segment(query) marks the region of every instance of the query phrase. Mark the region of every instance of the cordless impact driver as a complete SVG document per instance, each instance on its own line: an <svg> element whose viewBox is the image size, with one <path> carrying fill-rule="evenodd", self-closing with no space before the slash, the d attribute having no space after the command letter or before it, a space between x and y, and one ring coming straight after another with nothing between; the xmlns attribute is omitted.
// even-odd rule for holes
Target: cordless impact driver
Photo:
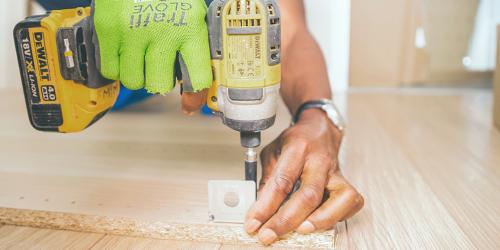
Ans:
<svg viewBox="0 0 500 250"><path fill-rule="evenodd" d="M118 95L120 86L119 82L106 79L100 74L96 65L96 39L92 25L91 9L88 7L53 11L44 15L28 17L15 27L14 34L25 99L31 124L37 130L65 133L78 132L84 130L104 116L114 104ZM213 0L209 7L207 17L214 81L208 96L208 106L222 118L223 124L241 133L241 145L246 148L245 171L246 180L257 182L257 156L256 149L261 143L261 131L268 129L275 123L281 76L281 47L280 10L275 0ZM189 85L189 75L183 75L185 86ZM181 61L182 72L186 72L184 65Z"/></svg>

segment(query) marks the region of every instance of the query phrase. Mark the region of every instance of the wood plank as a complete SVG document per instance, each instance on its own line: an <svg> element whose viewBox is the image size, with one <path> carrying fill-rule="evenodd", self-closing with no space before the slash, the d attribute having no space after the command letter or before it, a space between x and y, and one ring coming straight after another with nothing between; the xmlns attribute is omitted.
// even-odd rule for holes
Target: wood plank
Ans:
<svg viewBox="0 0 500 250"><path fill-rule="evenodd" d="M407 156L412 162L414 167L429 185L434 193L473 243L480 249L494 249L500 247L500 240L498 236L500 229L500 197L497 193L500 188L499 148L500 144L500 133L494 129L491 123L482 123L474 120L468 121L470 112L468 108L467 96L460 97L418 98L409 96L403 99L387 101L383 102L379 100L367 101L378 117L384 117L379 121L385 128L390 129L394 140L404 149ZM491 98L489 94L481 99L483 109L487 108ZM446 117L446 119L435 120L436 117ZM422 134L422 128L429 128L426 132Z"/></svg>
<svg viewBox="0 0 500 250"><path fill-rule="evenodd" d="M346 170L347 176L352 177L363 191L369 192L367 206L381 206L374 203L376 199L382 199L386 206L400 206L399 215L395 215L391 209L387 209L382 213L364 214L375 208L364 210L361 216L355 217L349 224L349 236L352 244L361 245L380 244L386 248L391 246L394 236L404 237L405 231L416 240L408 241L408 247L469 248L474 246L480 249L495 249L500 247L500 242L497 236L500 231L500 198L496 193L499 189L500 157L500 134L492 129L488 111L491 103L491 95L486 91L466 91L461 94L403 95L372 94L362 93L352 98L359 98L363 100L362 104L351 99L351 125L355 127L360 115L365 115L363 126L370 127L370 134L352 134L349 144L357 148L365 145L372 148L370 155L358 156L369 159L361 160L379 170L370 172L370 176L363 176L359 167L350 165ZM369 235L373 230L387 230L387 240ZM415 204L410 209L402 207L407 201L410 196ZM396 222L388 223L393 216L398 219L399 229L391 228ZM387 200L390 185L394 186L392 193ZM380 187L379 191L376 187L378 181L385 181ZM386 155L391 157L379 158L371 155ZM367 226L366 220L373 219L373 224ZM472 110L477 110L475 114L471 116ZM405 172L413 176L404 176ZM413 213L418 207L419 213ZM426 218L418 220L422 215Z"/></svg>
<svg viewBox="0 0 500 250"><path fill-rule="evenodd" d="M0 227L0 249L49 249L53 250L60 249L89 249L101 239L105 236L101 234L86 233L54 230L11 226Z"/></svg>
<svg viewBox="0 0 500 250"><path fill-rule="evenodd" d="M212 224L208 220L207 182L212 179L244 179L243 150L239 144L238 134L223 126L218 118L201 116L183 117L179 111L178 97L156 98L127 112L110 114L102 122L82 134L66 135L35 132L28 124L20 96L0 93L12 103L17 103L10 110L0 106L0 112L10 113L12 118L0 125L0 151L7 157L0 157L0 208L0 221L15 225L31 226L163 239L258 245L257 239L244 233L241 225ZM275 245L282 246L333 247L333 231L323 233L305 236L294 234L289 235ZM268 142L289 124L289 116L283 107L280 123L265 135L264 141Z"/></svg>
<svg viewBox="0 0 500 250"><path fill-rule="evenodd" d="M349 127L345 149L345 163L343 167L345 174L366 197L366 206L363 211L348 222L348 234L347 238L349 246L364 249L422 248L461 249L474 247L468 237L460 226L450 214L433 190L415 167L412 159L408 157L408 150L396 140L397 136L391 132L396 129L410 131L417 130L423 133L428 132L429 127L416 127L418 123L409 126L398 119L406 118L390 114L380 115L378 107L373 104L389 102L402 112L408 112L409 117L414 113L412 109L399 105L401 100L408 98L404 95L393 94L358 93L350 95L349 104ZM399 122L392 122L390 126L384 123L384 119L397 119ZM466 198L458 201L466 204ZM441 123L440 117L434 117ZM337 237L345 237L342 233ZM441 176L445 181L445 176Z"/></svg>
<svg viewBox="0 0 500 250"><path fill-rule="evenodd" d="M138 250L143 249L147 250L162 249L180 249L187 250L191 249L212 250L218 250L221 246L220 244L210 243L199 243L186 241L182 241L162 240L141 238L113 236L107 235L94 245L91 249L95 250L102 249L136 249Z"/></svg>
<svg viewBox="0 0 500 250"><path fill-rule="evenodd" d="M237 135L223 127L218 120L200 116L185 118L178 115L175 99L155 99L150 102L156 106L139 106L129 112L112 114L85 133L74 135L58 135L33 132L27 123L22 106L0 107L0 111L12 118L0 123L0 223L24 225L160 239L197 241L223 244L222 248L259 248L256 240L245 235L240 225L211 224L207 222L206 181L213 178L242 178L241 156ZM366 207L348 222L337 224L338 235L331 231L310 236L290 235L273 247L308 247L348 249L355 248L438 248L442 249L499 248L500 202L496 192L499 188L500 164L500 133L492 129L491 107L492 99L491 93L485 91L457 90L356 90L349 94L348 111L349 129L340 159L344 173L366 197ZM289 124L286 110L280 110L282 120L266 136L265 141L269 141ZM18 95L5 96L12 104L22 101ZM123 241L134 242L136 238Z"/></svg>
<svg viewBox="0 0 500 250"><path fill-rule="evenodd" d="M348 221L344 221L337 224L335 229L336 233L334 241L335 249L352 249L356 246L351 246L350 247L349 242Z"/></svg>

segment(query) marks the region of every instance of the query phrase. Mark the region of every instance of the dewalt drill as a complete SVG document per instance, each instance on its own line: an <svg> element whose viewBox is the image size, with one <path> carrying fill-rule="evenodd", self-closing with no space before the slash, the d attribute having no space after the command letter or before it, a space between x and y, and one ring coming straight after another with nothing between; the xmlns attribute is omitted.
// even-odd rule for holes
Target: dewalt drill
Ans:
<svg viewBox="0 0 500 250"><path fill-rule="evenodd" d="M119 93L120 83L103 78L97 69L95 53L94 37L90 15L90 8L76 8L72 9L53 11L49 14L29 17L17 25L14 30L14 36L25 99L31 124L36 130L66 133L82 131L102 118L113 106Z"/></svg>
<svg viewBox="0 0 500 250"><path fill-rule="evenodd" d="M118 95L120 86L119 82L103 78L96 66L96 40L92 25L91 11L89 7L54 11L45 15L29 17L16 26L14 34L26 103L30 120L34 128L44 131L52 131L65 133L82 131L100 119L114 104ZM223 123L241 134L241 145L247 149L245 165L246 179L257 182L257 154L255 150L261 143L260 133L273 125L275 121L281 76L281 47L280 10L275 0L213 0L209 7L207 18L209 30L214 81L208 96L208 105L213 111L221 116ZM183 74L185 89L189 89L189 75ZM180 61L180 72L186 73L185 63Z"/></svg>
<svg viewBox="0 0 500 250"><path fill-rule="evenodd" d="M261 143L261 132L271 127L275 123L281 76L281 37L280 14L279 8L275 0L214 0L209 7L208 17L212 62L214 74L214 83L208 95L208 106L222 117L223 124L241 133L241 144L246 150L245 170L246 180L257 182L257 154L255 150Z"/></svg>

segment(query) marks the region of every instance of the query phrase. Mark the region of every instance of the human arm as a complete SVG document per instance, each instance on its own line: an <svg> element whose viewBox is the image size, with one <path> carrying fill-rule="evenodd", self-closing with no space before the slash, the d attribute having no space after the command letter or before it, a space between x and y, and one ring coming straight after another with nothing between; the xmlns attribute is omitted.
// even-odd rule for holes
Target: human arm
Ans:
<svg viewBox="0 0 500 250"><path fill-rule="evenodd" d="M245 228L248 233L258 233L261 243L270 244L286 233L296 230L301 233L308 233L330 229L339 221L349 218L363 207L363 198L349 182L341 174L338 163L338 155L343 133L331 122L323 111L310 109L304 112L296 125L286 130L272 143L263 150L261 157L263 172L257 201L248 213ZM331 94L325 61L319 47L309 32L306 25L303 0L281 0L280 7L282 12L283 46L282 65L283 69L281 94L290 112L294 114L300 105L307 101L323 99L331 99ZM303 183L296 193L292 194L289 200L285 202L298 179Z"/></svg>

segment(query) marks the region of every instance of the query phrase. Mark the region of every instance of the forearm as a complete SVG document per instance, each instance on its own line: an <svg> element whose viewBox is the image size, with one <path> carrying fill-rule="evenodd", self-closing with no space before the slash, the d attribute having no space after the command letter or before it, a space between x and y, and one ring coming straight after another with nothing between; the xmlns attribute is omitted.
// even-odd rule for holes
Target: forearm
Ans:
<svg viewBox="0 0 500 250"><path fill-rule="evenodd" d="M282 83L281 94L290 112L295 113L299 106L304 102L326 98L331 98L331 93L326 64L320 48L307 29L305 18L304 8L302 0L286 0L280 2L282 13Z"/></svg>
<svg viewBox="0 0 500 250"><path fill-rule="evenodd" d="M295 113L299 106L303 103L311 100L315 100L327 98L331 98L331 91L325 61L323 55L316 41L306 32L303 34L297 34L283 56L283 62L282 66L283 73L281 94L290 112Z"/></svg>

